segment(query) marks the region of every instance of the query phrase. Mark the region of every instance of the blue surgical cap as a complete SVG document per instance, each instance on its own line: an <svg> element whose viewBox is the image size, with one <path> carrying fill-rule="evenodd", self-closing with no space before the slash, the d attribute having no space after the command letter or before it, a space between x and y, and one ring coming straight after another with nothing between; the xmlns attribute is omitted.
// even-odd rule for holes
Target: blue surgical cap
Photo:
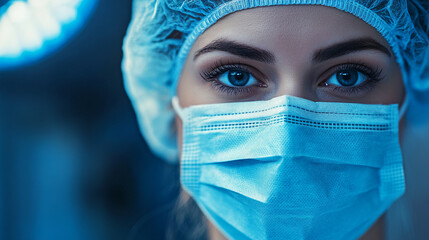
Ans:
<svg viewBox="0 0 429 240"><path fill-rule="evenodd" d="M171 106L171 99L176 93L176 88L181 70L188 53L194 42L204 31L223 17L237 11L257 7L280 5L321 5L335 8L353 14L378 30L390 45L401 68L410 104L408 118L418 118L422 108L429 109L429 35L429 27L428 6L415 0L258 0L134 0L132 18L123 46L124 56L122 65L126 90L136 111L141 131L153 152L158 156L170 162L177 162L178 156L176 137L176 131L174 127L174 112Z"/></svg>

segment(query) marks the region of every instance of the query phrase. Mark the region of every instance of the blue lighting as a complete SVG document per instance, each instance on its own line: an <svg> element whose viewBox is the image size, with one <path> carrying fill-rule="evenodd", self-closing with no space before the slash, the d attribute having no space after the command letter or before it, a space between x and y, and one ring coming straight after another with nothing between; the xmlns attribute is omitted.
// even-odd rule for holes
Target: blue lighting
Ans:
<svg viewBox="0 0 429 240"><path fill-rule="evenodd" d="M78 30L80 29L91 13L96 4L97 0L0 0L0 70L25 64L32 62L56 50Z"/></svg>
<svg viewBox="0 0 429 240"><path fill-rule="evenodd" d="M8 2L8 0L0 0L0 8Z"/></svg>

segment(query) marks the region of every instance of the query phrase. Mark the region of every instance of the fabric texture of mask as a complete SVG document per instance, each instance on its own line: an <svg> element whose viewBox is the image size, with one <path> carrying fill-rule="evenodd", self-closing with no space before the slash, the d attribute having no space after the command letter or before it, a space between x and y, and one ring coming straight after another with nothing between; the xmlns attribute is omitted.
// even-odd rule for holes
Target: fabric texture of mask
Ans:
<svg viewBox="0 0 429 240"><path fill-rule="evenodd" d="M314 102L292 96L282 96L266 101L196 105L182 110L176 98L172 103L183 122L183 144L181 160L181 183L213 223L230 239L355 239L361 236L404 191L404 179L398 133L398 105L366 105L362 104Z"/></svg>
<svg viewBox="0 0 429 240"><path fill-rule="evenodd" d="M390 45L401 68L410 100L410 107L408 113L408 123L421 120L425 111L429 117L429 48L428 5L427 1L405 0L195 0L191 1L175 0L133 0L133 13L131 22L123 45L124 57L122 66L126 90L135 109L142 133L154 153L158 156L170 162L177 162L178 156L176 138L173 123L174 113L170 104L175 92L179 74L182 69L182 64L194 42L204 31L223 17L234 12L255 7L281 5L319 5L333 7L357 16L380 32Z"/></svg>

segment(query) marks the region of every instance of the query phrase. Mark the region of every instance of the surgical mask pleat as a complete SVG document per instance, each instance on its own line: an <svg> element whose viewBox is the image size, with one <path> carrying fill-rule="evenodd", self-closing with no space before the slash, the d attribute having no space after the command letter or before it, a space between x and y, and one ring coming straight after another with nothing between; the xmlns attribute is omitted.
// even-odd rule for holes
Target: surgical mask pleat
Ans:
<svg viewBox="0 0 429 240"><path fill-rule="evenodd" d="M248 160L233 162L227 162L219 164L209 164L201 167L201 175L199 181L207 187L217 188L221 188L225 191L229 191L234 192L259 202L266 203L278 201L286 198L290 201L285 202L284 207L290 209L296 209L300 211L312 210L322 202L328 203L334 199L338 200L351 198L358 194L364 193L378 187L380 177L379 170L375 168L347 166L332 164L326 164L314 163L302 157L292 161L262 162ZM282 189L285 185L290 186L286 189ZM307 202L307 205L302 205L303 201ZM357 183L356 179L363 179Z"/></svg>
<svg viewBox="0 0 429 240"><path fill-rule="evenodd" d="M398 135L398 112L397 105L371 105L340 103L316 103L287 95L267 101L242 103L218 104L181 109L184 120L184 128L182 163L182 184L195 199L200 207L219 228L229 237L235 239L356 239L404 192L404 181Z"/></svg>
<svg viewBox="0 0 429 240"><path fill-rule="evenodd" d="M374 150L378 149L383 146L393 137L392 131L387 130L371 131L356 129L352 128L348 131L325 128L311 128L287 122L280 122L263 128L250 128L220 129L198 133L201 140L200 145L201 149L206 149L201 154L201 163L211 163L231 161L245 159L257 159L260 161L274 161L276 156L282 156L291 157L302 156L313 156L315 152L319 158L324 162L328 161L333 164L349 164L373 167L379 167L383 164L384 158L383 153ZM368 140L364 142L359 141L363 132ZM309 138L294 138L298 135L303 135ZM260 138L265 135L271 138ZM317 157L310 161L318 161ZM240 151L237 151L237 146L240 146ZM397 154L397 152L393 152L392 155Z"/></svg>

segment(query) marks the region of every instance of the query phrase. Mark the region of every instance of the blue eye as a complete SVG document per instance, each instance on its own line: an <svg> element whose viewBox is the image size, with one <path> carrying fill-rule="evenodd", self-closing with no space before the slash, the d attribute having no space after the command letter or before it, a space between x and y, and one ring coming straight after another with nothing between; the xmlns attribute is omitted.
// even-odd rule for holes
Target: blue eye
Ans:
<svg viewBox="0 0 429 240"><path fill-rule="evenodd" d="M367 76L359 71L354 69L348 69L346 70L342 70L338 71L329 78L325 83L327 85L335 85L347 87L353 87L361 84L368 80L368 76Z"/></svg>
<svg viewBox="0 0 429 240"><path fill-rule="evenodd" d="M230 87L241 87L258 84L256 83L260 82L254 78L250 73L242 70L229 70L219 76L219 81L223 84Z"/></svg>
<svg viewBox="0 0 429 240"><path fill-rule="evenodd" d="M214 67L210 67L208 71L202 71L200 74L201 78L210 83L212 87L220 93L225 95L238 96L248 96L256 92L260 91L261 88L268 88L268 85L261 79L264 79L263 74L254 67L239 63L238 64L226 63L220 61L215 63Z"/></svg>

